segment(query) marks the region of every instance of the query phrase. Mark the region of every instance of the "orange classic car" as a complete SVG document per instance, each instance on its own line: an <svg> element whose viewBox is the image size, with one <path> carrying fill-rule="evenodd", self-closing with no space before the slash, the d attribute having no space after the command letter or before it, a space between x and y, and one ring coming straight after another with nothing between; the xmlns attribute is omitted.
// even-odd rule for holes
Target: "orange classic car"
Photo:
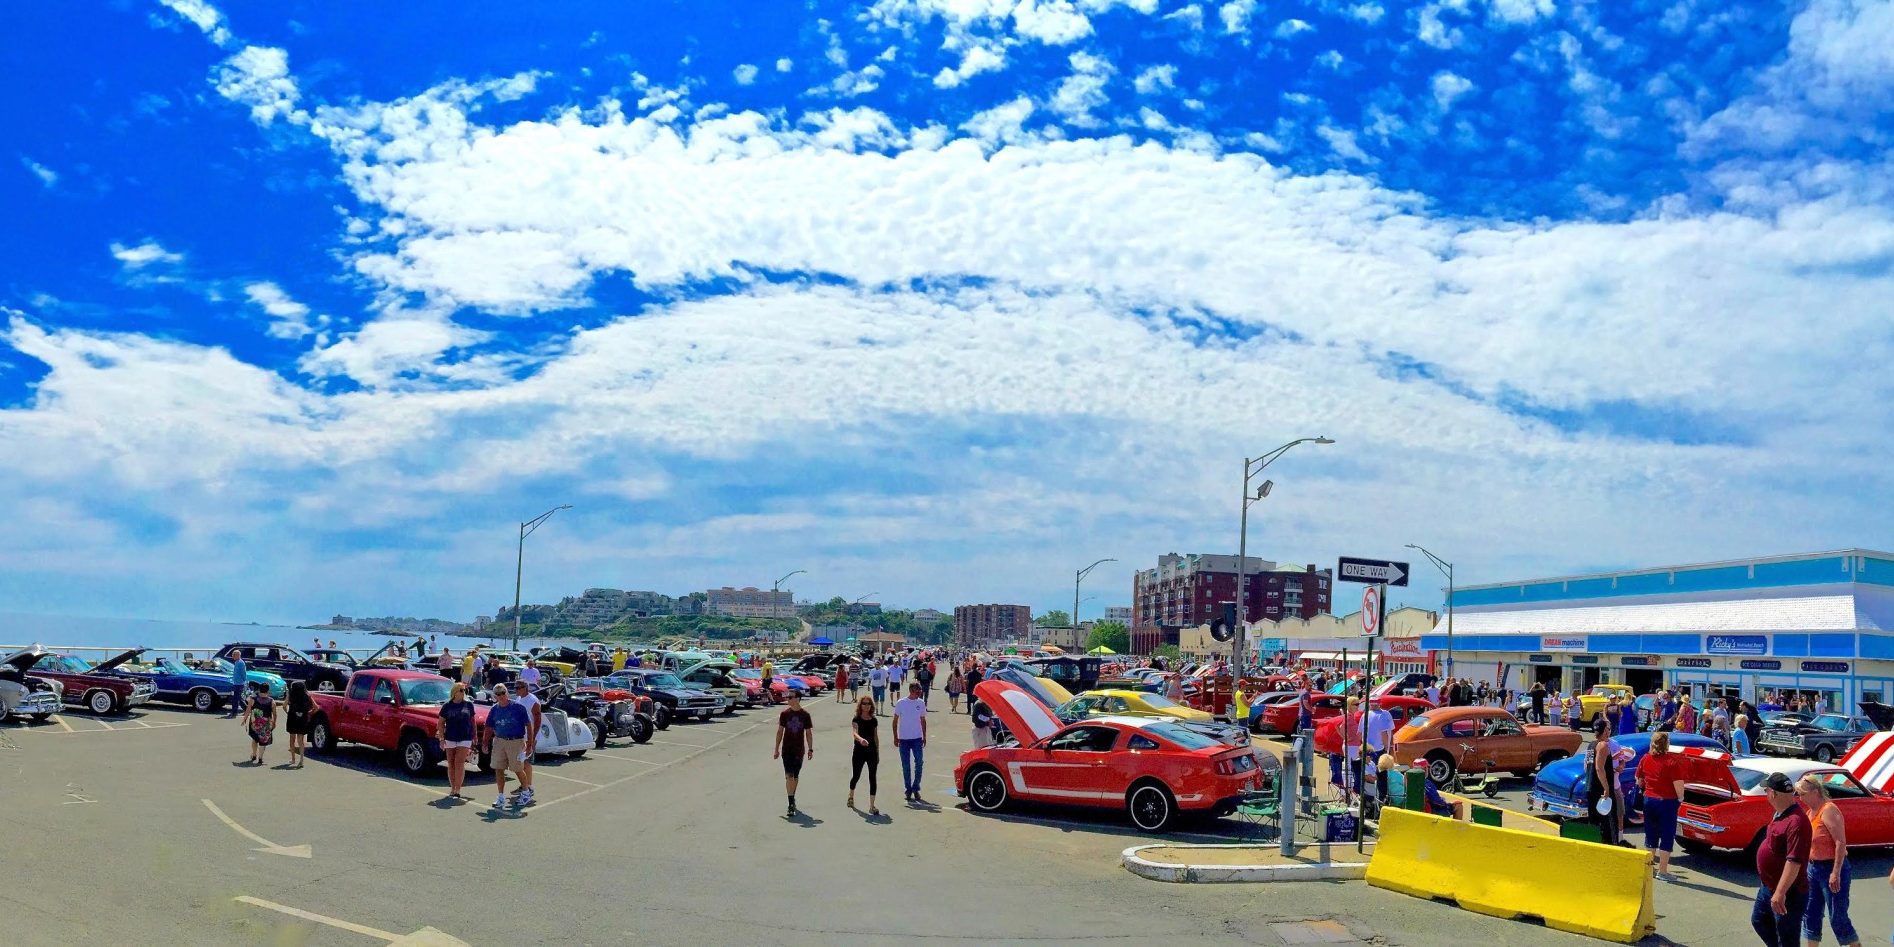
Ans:
<svg viewBox="0 0 1894 947"><path fill-rule="evenodd" d="M1560 727L1521 724L1514 714L1502 708L1465 706L1433 709L1411 719L1395 733L1391 752L1398 765L1425 767L1429 778L1444 785L1459 770L1471 772L1504 771L1523 777L1547 763L1573 755L1582 743L1580 733Z"/></svg>

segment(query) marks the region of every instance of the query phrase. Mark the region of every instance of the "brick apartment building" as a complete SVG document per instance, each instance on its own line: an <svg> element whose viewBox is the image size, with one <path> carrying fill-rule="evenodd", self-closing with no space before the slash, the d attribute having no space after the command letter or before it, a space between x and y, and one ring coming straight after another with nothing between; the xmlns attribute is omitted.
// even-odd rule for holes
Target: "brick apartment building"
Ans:
<svg viewBox="0 0 1894 947"><path fill-rule="evenodd" d="M981 604L954 607L954 639L957 645L970 648L994 641L1026 640L1031 630L1031 611L1028 605Z"/></svg>
<svg viewBox="0 0 1894 947"><path fill-rule="evenodd" d="M1179 629L1208 623L1217 617L1224 603L1236 602L1237 556L1230 555L1169 553L1161 557L1156 568L1137 571L1134 580L1130 645L1134 653L1147 654L1163 644L1179 644ZM1249 621L1312 617L1329 611L1332 589L1332 570L1276 563L1251 556L1245 562L1245 616Z"/></svg>
<svg viewBox="0 0 1894 947"><path fill-rule="evenodd" d="M726 586L720 589L711 589L706 592L706 608L710 614L729 617L766 618L771 617L794 617L796 613L792 592L763 590L752 587L738 589Z"/></svg>

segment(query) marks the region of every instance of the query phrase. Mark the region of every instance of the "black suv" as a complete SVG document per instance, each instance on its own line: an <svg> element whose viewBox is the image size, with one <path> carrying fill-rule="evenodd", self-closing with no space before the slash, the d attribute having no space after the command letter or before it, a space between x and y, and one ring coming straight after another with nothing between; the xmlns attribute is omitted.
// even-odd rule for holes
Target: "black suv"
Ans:
<svg viewBox="0 0 1894 947"><path fill-rule="evenodd" d="M241 657L250 670L266 671L280 675L287 681L302 680L311 691L338 692L344 691L353 669L341 664L319 661L286 644L239 643L227 644L217 652L217 657L233 662Z"/></svg>

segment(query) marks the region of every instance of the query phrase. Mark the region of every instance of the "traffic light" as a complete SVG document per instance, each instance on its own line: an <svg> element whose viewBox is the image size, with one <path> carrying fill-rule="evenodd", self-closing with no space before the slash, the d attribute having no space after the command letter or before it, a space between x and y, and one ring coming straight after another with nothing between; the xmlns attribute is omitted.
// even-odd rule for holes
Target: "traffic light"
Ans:
<svg viewBox="0 0 1894 947"><path fill-rule="evenodd" d="M1229 642L1234 638L1237 628L1236 606L1234 602L1221 603L1221 614L1211 624L1211 635L1217 642Z"/></svg>

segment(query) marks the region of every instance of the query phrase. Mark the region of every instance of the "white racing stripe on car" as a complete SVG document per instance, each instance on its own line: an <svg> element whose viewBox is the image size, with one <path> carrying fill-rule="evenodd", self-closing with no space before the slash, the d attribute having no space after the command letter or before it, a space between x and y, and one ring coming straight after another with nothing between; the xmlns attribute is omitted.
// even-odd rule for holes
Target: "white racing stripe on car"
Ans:
<svg viewBox="0 0 1894 947"><path fill-rule="evenodd" d="M1114 798L1115 794L1111 793L1076 790L1065 790L1041 788L1028 788L1024 779L1024 769L1029 768L1068 769L1092 769L1091 764L1061 763L1031 763L1014 761L1006 763L1014 791L1023 795L1037 795L1064 798L1105 799Z"/></svg>

